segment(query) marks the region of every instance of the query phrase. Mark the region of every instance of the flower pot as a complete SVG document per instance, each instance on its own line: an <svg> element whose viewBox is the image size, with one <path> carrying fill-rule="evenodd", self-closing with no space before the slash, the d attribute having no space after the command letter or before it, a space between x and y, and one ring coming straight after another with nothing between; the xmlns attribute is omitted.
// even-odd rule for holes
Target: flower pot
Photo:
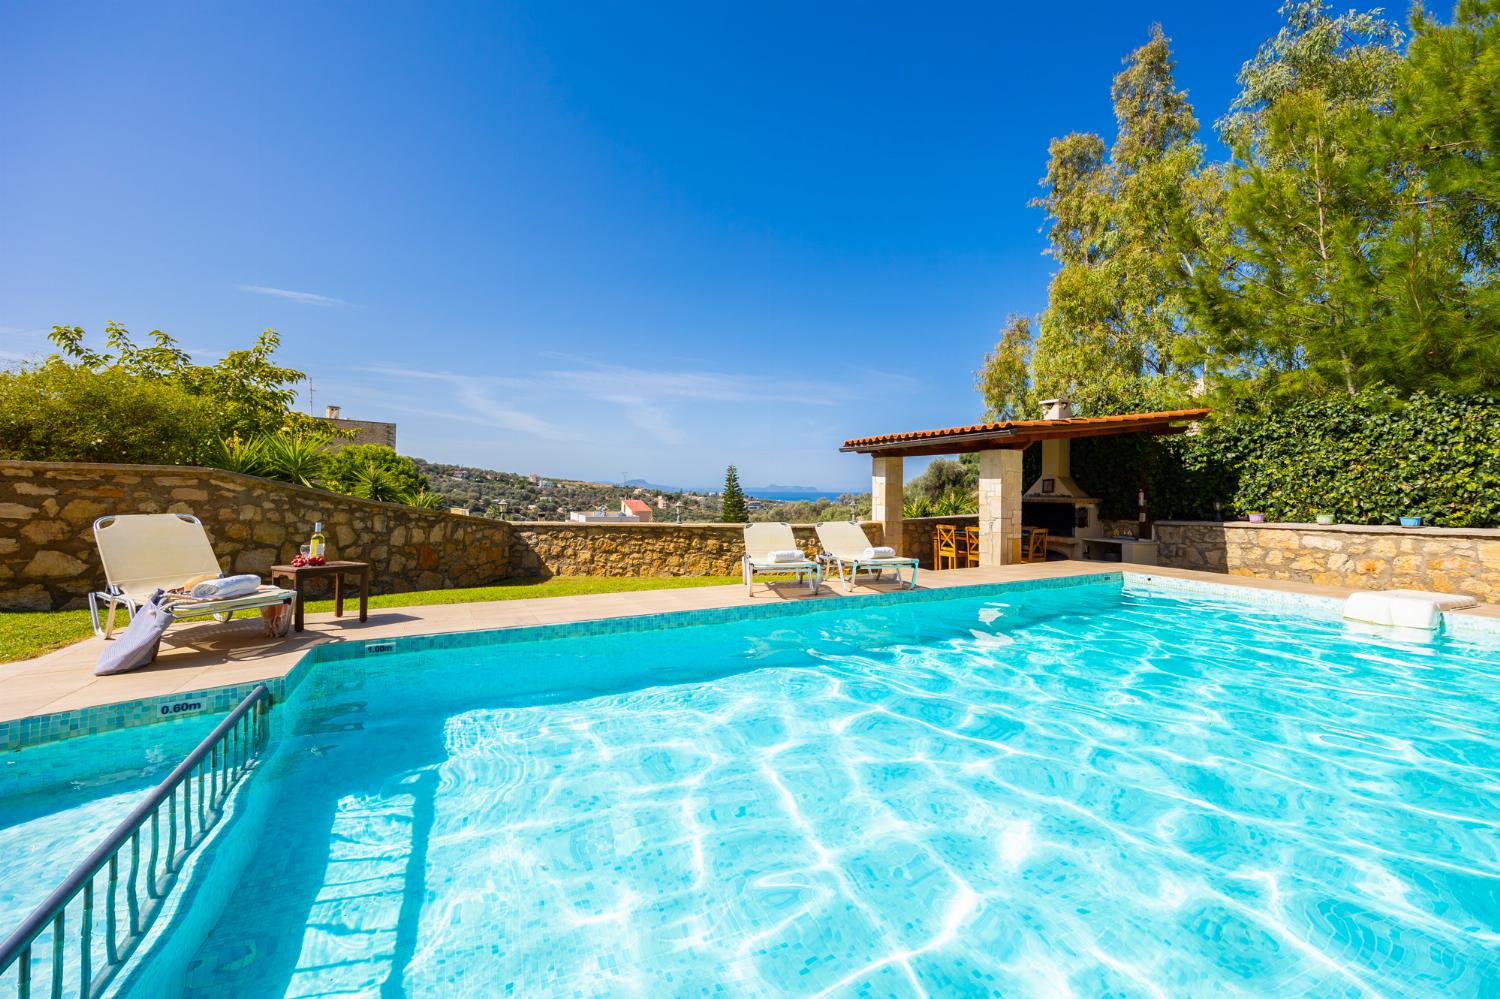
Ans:
<svg viewBox="0 0 1500 999"><path fill-rule="evenodd" d="M1413 528L1420 527L1423 519L1419 516L1403 516L1399 518L1400 525L1404 528Z"/></svg>
<svg viewBox="0 0 1500 999"><path fill-rule="evenodd" d="M1325 526L1329 526L1334 524L1334 516L1331 514L1316 514L1315 521L1318 525Z"/></svg>
<svg viewBox="0 0 1500 999"><path fill-rule="evenodd" d="M1249 523L1261 524L1265 522L1265 514L1258 512L1248 513L1247 519Z"/></svg>

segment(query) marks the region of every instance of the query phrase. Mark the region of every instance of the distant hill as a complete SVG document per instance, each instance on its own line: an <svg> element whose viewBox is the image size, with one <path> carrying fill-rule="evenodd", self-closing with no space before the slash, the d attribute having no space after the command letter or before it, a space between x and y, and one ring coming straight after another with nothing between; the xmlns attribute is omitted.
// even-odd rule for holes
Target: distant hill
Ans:
<svg viewBox="0 0 1500 999"><path fill-rule="evenodd" d="M420 473L428 477L431 490L444 496L450 506L467 508L481 514L511 520L566 521L570 511L618 510L622 497L642 498L652 505L656 520L676 521L680 502L683 522L718 522L723 508L717 489L672 487L637 478L621 484L549 477L497 470L440 463L413 458ZM847 517L848 503L868 513L868 497L839 497L830 491L801 486L770 485L745 489L756 520L790 520L801 522Z"/></svg>
<svg viewBox="0 0 1500 999"><path fill-rule="evenodd" d="M432 490L446 497L450 506L462 506L509 520L567 521L569 512L595 509L618 510L622 497L642 497L656 507L659 498L665 498L669 508L655 511L660 519L676 519L676 502L683 502L683 521L716 521L722 512L719 498L638 482L622 485L543 476L509 472L413 459L420 473L427 476Z"/></svg>

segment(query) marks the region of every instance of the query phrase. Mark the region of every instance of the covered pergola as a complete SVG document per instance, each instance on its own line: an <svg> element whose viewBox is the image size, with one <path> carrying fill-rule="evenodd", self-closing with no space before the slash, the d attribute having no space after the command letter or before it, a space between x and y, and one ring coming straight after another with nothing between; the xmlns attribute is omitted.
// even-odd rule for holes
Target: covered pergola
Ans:
<svg viewBox="0 0 1500 999"><path fill-rule="evenodd" d="M1072 503L1098 501L1083 495L1071 478L1070 443L1073 439L1143 433L1158 435L1181 433L1211 411L1203 408L1095 417L1072 417L1068 400L1050 400L1045 419L1018 420L888 434L847 440L840 451L872 455L872 518L881 522L886 545L903 547L904 457L979 453L978 513L980 566L992 566L1013 563L1015 544L1021 536L1023 498L1040 502L1061 502ZM1022 482L1022 453L1030 444L1042 443L1042 472L1028 489Z"/></svg>

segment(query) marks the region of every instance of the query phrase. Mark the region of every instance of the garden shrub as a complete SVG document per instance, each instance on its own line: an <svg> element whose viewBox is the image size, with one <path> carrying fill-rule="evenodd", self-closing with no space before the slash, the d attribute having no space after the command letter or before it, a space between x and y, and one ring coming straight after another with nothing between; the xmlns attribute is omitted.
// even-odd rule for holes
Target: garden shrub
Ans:
<svg viewBox="0 0 1500 999"><path fill-rule="evenodd" d="M210 401L171 383L142 378L117 368L97 370L61 364L45 364L14 371L0 371L0 458L22 460L194 465L204 460L215 435L217 416Z"/></svg>
<svg viewBox="0 0 1500 999"><path fill-rule="evenodd" d="M1143 470L1153 513L1157 519L1212 519L1263 511L1273 521L1305 522L1324 512L1346 524L1392 524L1402 515L1420 515L1428 525L1458 527L1500 527L1500 400L1491 397L1415 394L1403 400L1387 389L1372 389L1351 397L1338 395L1295 401L1264 413L1215 415L1194 433L1160 438L1141 435L1079 440L1073 444L1073 476L1084 490L1101 498L1102 517L1132 517Z"/></svg>

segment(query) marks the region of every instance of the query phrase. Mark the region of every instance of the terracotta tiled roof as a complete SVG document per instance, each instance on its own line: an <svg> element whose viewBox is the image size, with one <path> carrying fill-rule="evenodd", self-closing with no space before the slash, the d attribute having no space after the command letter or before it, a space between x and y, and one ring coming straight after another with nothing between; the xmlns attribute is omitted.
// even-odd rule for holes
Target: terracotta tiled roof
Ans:
<svg viewBox="0 0 1500 999"><path fill-rule="evenodd" d="M1143 432L1172 432L1174 424L1203 418L1211 411L1205 408L1093 417L1079 417L1057 420L1015 420L879 435L848 440L841 449L847 451L900 450L902 445L917 447L937 446L941 444L972 445L961 450L974 450L973 445L981 440L994 442L992 446L1012 446L1037 440Z"/></svg>
<svg viewBox="0 0 1500 999"><path fill-rule="evenodd" d="M650 512L650 508L648 504L643 501L636 499L624 499L625 508L634 513Z"/></svg>

